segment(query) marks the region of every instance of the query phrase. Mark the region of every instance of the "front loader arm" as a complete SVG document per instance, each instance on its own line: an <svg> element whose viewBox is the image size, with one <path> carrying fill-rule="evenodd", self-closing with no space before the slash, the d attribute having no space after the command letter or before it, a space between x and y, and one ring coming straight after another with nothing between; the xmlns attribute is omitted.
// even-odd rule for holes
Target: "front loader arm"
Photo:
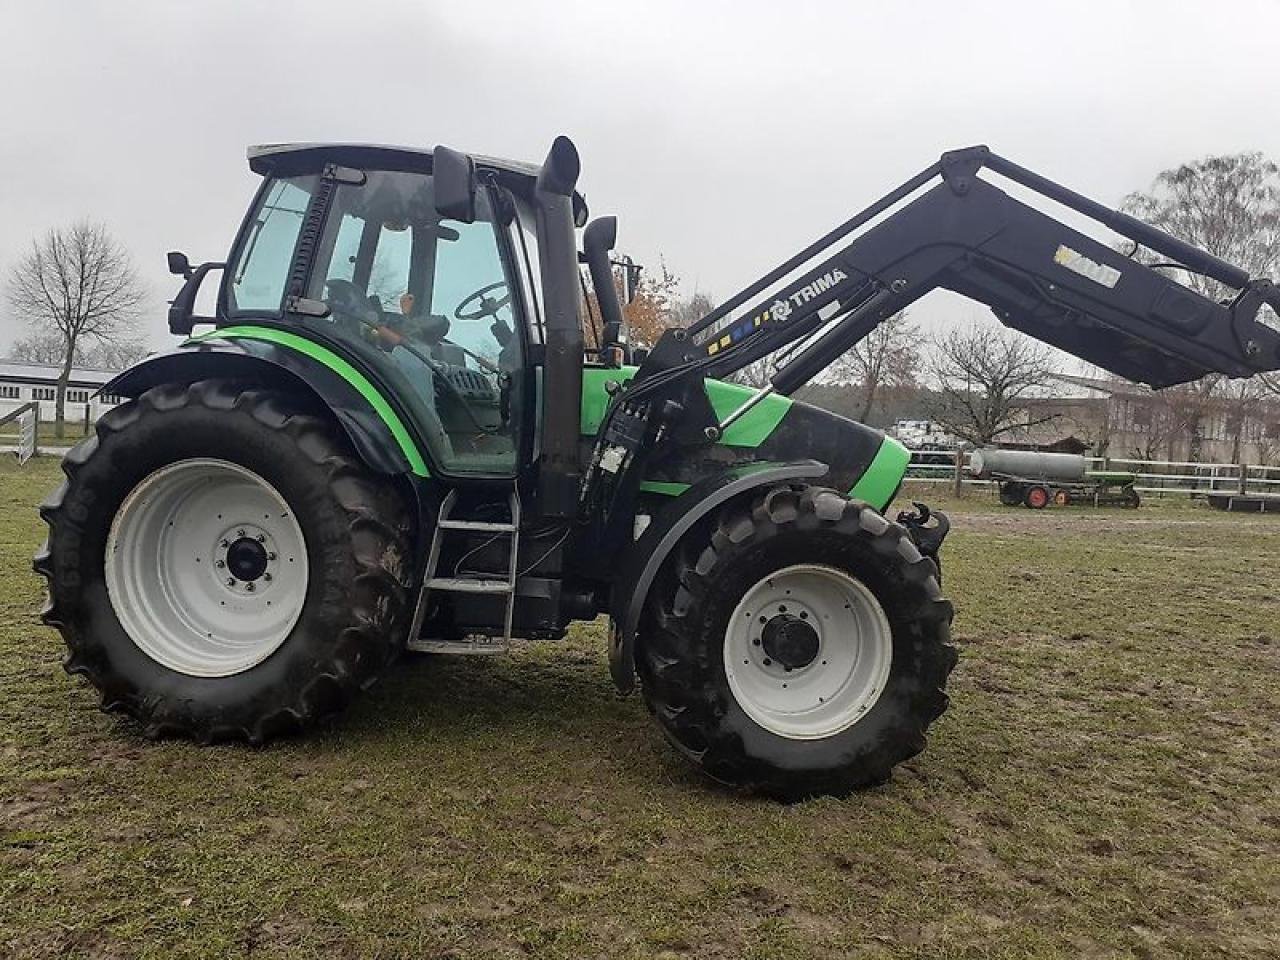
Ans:
<svg viewBox="0 0 1280 960"><path fill-rule="evenodd" d="M772 387L791 394L887 318L936 287L950 289L989 305L1001 322L1130 379L1162 387L1218 372L1237 378L1280 367L1280 334L1256 321L1263 302L1280 308L1280 292L1267 279L1250 279L1245 272L1134 219L1088 200L979 148L953 153L903 187L941 181L806 273L739 313L741 295L694 325L689 332L707 358L705 375L721 378L775 350L812 338L773 375ZM1216 303L1155 268L1128 257L1012 197L975 174L985 165L1183 264L1240 291L1230 303ZM771 284L766 279L747 289L757 295ZM807 261L822 252L810 247Z"/></svg>
<svg viewBox="0 0 1280 960"><path fill-rule="evenodd" d="M667 445L715 441L730 424L771 393L789 394L810 381L885 320L935 288L947 288L989 305L1001 322L1122 376L1160 388L1219 372L1235 378L1280 368L1280 333L1256 319L1264 303L1280 311L1280 291L1266 278L1251 278L1243 270L1126 215L1107 208L990 153L984 146L950 153L687 328L666 331L628 385L619 388L602 423L580 493L585 515L604 519L603 543L622 538L643 465ZM1011 196L977 175L985 167L1089 218L1141 245L1239 292L1229 302L1215 303L1159 269L1120 253ZM780 361L768 384L726 417L717 419L706 400L703 378L725 378L768 354ZM863 227L863 231L832 255L826 253Z"/></svg>

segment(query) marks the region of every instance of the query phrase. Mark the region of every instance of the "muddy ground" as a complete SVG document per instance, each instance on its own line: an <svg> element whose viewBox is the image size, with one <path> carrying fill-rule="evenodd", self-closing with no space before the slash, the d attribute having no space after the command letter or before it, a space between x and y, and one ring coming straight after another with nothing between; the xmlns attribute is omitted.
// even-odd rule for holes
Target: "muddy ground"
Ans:
<svg viewBox="0 0 1280 960"><path fill-rule="evenodd" d="M60 670L61 641L35 619L42 591L28 561L43 534L33 506L55 479L52 463L0 469L0 957L27 957L975 957L1277 957L1280 944L1280 517L1234 517L1165 504L1139 510L1006 511L978 497L947 506L956 522L946 553L946 592L956 600L961 660L951 682L952 708L931 731L930 746L882 789L788 806L718 790L697 778L663 742L637 699L616 698L607 679L602 628L582 627L564 644L524 644L506 659L410 658L342 717L315 733L261 749L146 742L130 721L98 713L95 693Z"/></svg>

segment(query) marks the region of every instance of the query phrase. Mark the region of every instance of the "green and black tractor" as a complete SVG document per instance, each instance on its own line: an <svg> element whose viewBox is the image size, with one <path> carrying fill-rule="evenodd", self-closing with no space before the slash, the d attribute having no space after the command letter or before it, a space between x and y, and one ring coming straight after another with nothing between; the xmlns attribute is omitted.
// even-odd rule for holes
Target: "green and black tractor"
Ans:
<svg viewBox="0 0 1280 960"><path fill-rule="evenodd" d="M1280 336L1256 316L1280 300L1270 283L977 147L951 152L688 327L669 330L647 349L628 341L611 261L616 221L588 218L575 147L561 136L540 166L457 152L346 144L271 145L248 151L262 184L225 263L192 264L170 253L170 269L186 278L168 314L181 346L136 365L103 388L124 398L64 460L65 482L40 508L51 532L34 565L49 581L45 622L62 631L67 667L99 690L103 708L132 715L150 735L259 742L313 723L371 684L403 652L500 653L516 638L561 638L573 621L609 618L611 675L622 692L636 687L673 746L713 779L786 798L839 792L888 779L893 766L923 749L927 727L946 709L945 680L956 662L938 554L949 523L921 504L895 517L888 512L907 470L908 450L879 432L790 398L885 319L939 286L988 304L1001 322L1122 375L1160 387L1218 372L1237 377L1280 367ZM999 189L1003 177L1133 241L1122 253ZM1200 271L1239 292L1215 303L1178 280ZM732 383L733 374L768 357L775 372L759 390ZM209 272L222 275L213 316L196 316L197 293ZM1148 266L1141 245L1177 266Z"/></svg>

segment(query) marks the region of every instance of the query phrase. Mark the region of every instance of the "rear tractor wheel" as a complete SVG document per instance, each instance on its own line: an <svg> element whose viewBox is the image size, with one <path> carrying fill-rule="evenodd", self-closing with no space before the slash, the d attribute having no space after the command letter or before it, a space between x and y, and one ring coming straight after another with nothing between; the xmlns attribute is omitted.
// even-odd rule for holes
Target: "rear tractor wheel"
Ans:
<svg viewBox="0 0 1280 960"><path fill-rule="evenodd" d="M780 486L747 503L731 505L687 536L652 588L641 624L639 665L645 699L671 743L712 778L785 799L846 792L888 780L893 766L924 749L926 727L946 709L945 681L957 658L948 636L953 607L941 595L934 561L921 555L904 527L890 522L868 506L821 488Z"/></svg>
<svg viewBox="0 0 1280 960"><path fill-rule="evenodd" d="M44 621L60 630L69 650L64 666L100 690L103 709L124 711L141 722L149 735L179 734L205 741L237 737L256 742L315 721L370 684L400 649L406 624L410 526L401 498L362 468L332 422L305 413L286 395L206 380L195 385L161 385L105 415L94 435L69 452L62 466L67 479L40 509L51 530L34 568L50 581Z"/></svg>

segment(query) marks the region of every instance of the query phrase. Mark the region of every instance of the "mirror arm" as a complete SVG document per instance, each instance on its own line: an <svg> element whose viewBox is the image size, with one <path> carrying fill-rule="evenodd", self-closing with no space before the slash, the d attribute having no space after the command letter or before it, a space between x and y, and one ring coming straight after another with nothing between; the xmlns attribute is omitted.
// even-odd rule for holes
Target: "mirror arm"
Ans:
<svg viewBox="0 0 1280 960"><path fill-rule="evenodd" d="M211 271L217 269L225 269L226 264L222 262L205 262L187 274L186 282L172 301L168 313L168 324L170 332L176 335L188 336L196 323L214 323L217 319L210 317L202 317L193 315L196 297L206 275Z"/></svg>

